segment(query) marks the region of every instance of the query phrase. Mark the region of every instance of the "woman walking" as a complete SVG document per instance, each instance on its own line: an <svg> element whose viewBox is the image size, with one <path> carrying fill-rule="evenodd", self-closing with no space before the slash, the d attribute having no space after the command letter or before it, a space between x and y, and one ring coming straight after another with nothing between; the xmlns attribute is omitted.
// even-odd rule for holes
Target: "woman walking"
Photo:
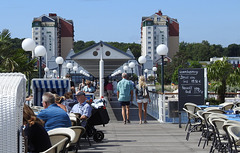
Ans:
<svg viewBox="0 0 240 153"><path fill-rule="evenodd" d="M150 103L151 101L149 95L148 89L144 76L140 76L139 79L139 83L136 87L136 97L138 105L139 113L139 120L140 118L139 124L142 124L142 105L143 103L144 113L144 123L147 123L146 116L147 118L147 106L148 102Z"/></svg>

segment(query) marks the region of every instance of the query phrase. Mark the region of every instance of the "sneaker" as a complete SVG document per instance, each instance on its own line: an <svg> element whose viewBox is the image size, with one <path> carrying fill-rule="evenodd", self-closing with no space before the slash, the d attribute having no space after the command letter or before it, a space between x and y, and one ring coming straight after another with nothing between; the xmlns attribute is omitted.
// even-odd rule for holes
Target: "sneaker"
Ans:
<svg viewBox="0 0 240 153"><path fill-rule="evenodd" d="M147 122L145 119L144 121L145 125Z"/></svg>
<svg viewBox="0 0 240 153"><path fill-rule="evenodd" d="M128 118L127 122L130 123L130 120Z"/></svg>
<svg viewBox="0 0 240 153"><path fill-rule="evenodd" d="M142 121L140 119L139 124L142 124Z"/></svg>
<svg viewBox="0 0 240 153"><path fill-rule="evenodd" d="M126 124L126 121L124 121L124 124Z"/></svg>

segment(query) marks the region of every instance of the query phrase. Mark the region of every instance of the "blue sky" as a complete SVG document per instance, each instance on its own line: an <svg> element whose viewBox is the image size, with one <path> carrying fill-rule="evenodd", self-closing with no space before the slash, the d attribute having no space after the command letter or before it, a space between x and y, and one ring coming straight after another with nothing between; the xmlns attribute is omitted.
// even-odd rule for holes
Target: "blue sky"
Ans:
<svg viewBox="0 0 240 153"><path fill-rule="evenodd" d="M38 17L44 14L55 13L63 18L73 20L75 33L75 41L81 40L85 41L89 41L93 40L97 42L101 41L133 42L140 43L140 32L141 18L144 16L149 16L160 10L161 10L164 15L177 19L180 25L180 41L201 43L203 39L212 44L219 44L225 47L232 43L240 44L240 8L239 10L240 0L157 0L44 0L40 1L28 0L6 0L1 2L0 9L0 30L5 28L10 30L13 39L15 37L22 38L31 37L31 24L34 17Z"/></svg>

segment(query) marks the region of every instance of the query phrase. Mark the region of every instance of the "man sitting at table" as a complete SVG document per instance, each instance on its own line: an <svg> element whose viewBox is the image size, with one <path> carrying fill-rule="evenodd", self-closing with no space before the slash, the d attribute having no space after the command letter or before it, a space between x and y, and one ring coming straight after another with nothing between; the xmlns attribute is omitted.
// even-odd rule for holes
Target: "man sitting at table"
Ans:
<svg viewBox="0 0 240 153"><path fill-rule="evenodd" d="M82 92L78 92L76 95L77 100L79 103L74 105L71 111L69 112L74 113L80 113L81 115L80 120L82 120L81 125L81 126L85 127L86 125L86 119L88 119L89 118L91 114L92 108L86 101L85 93L81 91Z"/></svg>
<svg viewBox="0 0 240 153"><path fill-rule="evenodd" d="M55 103L55 98L53 94L49 92L45 92L42 97L42 102L44 109L39 113L37 117L41 119L45 122L44 126L47 131L48 131L55 128L64 127L69 127L71 126L71 122L69 117L67 113Z"/></svg>

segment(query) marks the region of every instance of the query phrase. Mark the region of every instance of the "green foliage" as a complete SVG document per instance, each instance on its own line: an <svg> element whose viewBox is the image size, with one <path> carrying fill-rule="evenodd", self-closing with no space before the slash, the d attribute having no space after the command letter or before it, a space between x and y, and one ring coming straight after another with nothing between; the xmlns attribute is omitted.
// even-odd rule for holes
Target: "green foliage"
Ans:
<svg viewBox="0 0 240 153"><path fill-rule="evenodd" d="M240 84L240 68L238 67L234 69L233 73L231 73L227 81L227 85L228 84L231 86L238 86L239 88Z"/></svg>
<svg viewBox="0 0 240 153"><path fill-rule="evenodd" d="M34 59L29 62L28 61L28 57L27 52L26 52L22 49L21 48L22 39L18 39L18 38L11 39L9 30L5 29L3 29L1 33L0 31L0 72L6 72L4 73L11 72L20 72L25 74L31 74L31 72L34 72L34 66L37 60L35 59Z"/></svg>
<svg viewBox="0 0 240 153"><path fill-rule="evenodd" d="M240 45L234 44L232 44L228 46L227 49L227 56L232 57L239 57L240 55Z"/></svg>
<svg viewBox="0 0 240 153"><path fill-rule="evenodd" d="M149 76L147 81L152 82L156 79L155 78L154 76Z"/></svg>
<svg viewBox="0 0 240 153"><path fill-rule="evenodd" d="M210 99L206 99L205 102L209 102L210 105L219 105L221 102L218 100L214 98L208 98Z"/></svg>
<svg viewBox="0 0 240 153"><path fill-rule="evenodd" d="M134 82L138 80L138 76L134 73L132 76L131 80Z"/></svg>
<svg viewBox="0 0 240 153"><path fill-rule="evenodd" d="M76 53L89 47L95 44L95 41L89 41L85 43L86 42L79 40L81 41L74 42L74 48L73 48L75 52Z"/></svg>
<svg viewBox="0 0 240 153"><path fill-rule="evenodd" d="M189 68L202 68L202 66L198 61L194 61L190 60L189 63Z"/></svg>
<svg viewBox="0 0 240 153"><path fill-rule="evenodd" d="M224 58L221 62L221 60L216 61L213 63L207 66L208 78L209 81L211 81L211 85L215 92L217 92L218 96L218 100L222 102L226 101L225 100L225 95L226 91L227 81L231 73L232 75L233 71L233 67L232 64L228 63L227 58Z"/></svg>

